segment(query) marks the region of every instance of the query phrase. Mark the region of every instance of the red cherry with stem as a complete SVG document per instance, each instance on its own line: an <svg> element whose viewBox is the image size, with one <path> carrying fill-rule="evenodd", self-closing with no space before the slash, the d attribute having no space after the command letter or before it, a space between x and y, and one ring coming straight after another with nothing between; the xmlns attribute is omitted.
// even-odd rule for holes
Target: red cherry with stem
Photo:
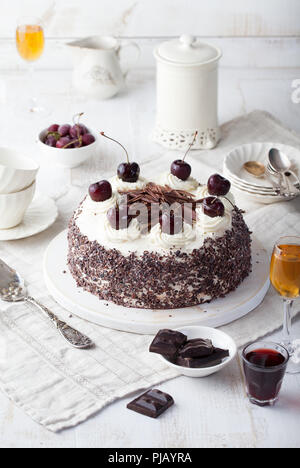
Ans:
<svg viewBox="0 0 300 468"><path fill-rule="evenodd" d="M112 188L110 182L106 180L101 180L103 181L100 181L90 185L89 190L89 194L92 200L96 202L101 202L110 199L112 195Z"/></svg>
<svg viewBox="0 0 300 468"><path fill-rule="evenodd" d="M204 214L208 216L213 218L216 217L223 217L225 212L225 208L223 203L222 202L222 201L215 197L207 197L203 199L203 210Z"/></svg>
<svg viewBox="0 0 300 468"><path fill-rule="evenodd" d="M189 164L185 162L185 159L190 150L194 143L198 134L197 130L194 135L193 141L192 141L187 150L182 160L176 160L172 163L171 168L171 174L184 181L185 181L190 177L192 169L190 165Z"/></svg>
<svg viewBox="0 0 300 468"><path fill-rule="evenodd" d="M82 135L82 146L87 146L95 142L95 137L91 134L87 133Z"/></svg>
<svg viewBox="0 0 300 468"><path fill-rule="evenodd" d="M80 139L72 140L72 148L80 148L83 146L82 143L81 137Z"/></svg>
<svg viewBox="0 0 300 468"><path fill-rule="evenodd" d="M127 162L121 163L118 167L117 172L118 178L125 182L133 183L137 181L139 177L140 172L140 168L138 164L134 162L130 164L128 153L126 149L121 143L114 139L107 136L104 132L100 132L101 135L110 140L113 141L119 145L125 152L127 160Z"/></svg>
<svg viewBox="0 0 300 468"><path fill-rule="evenodd" d="M56 143L56 148L65 149L65 147L69 147L70 144L71 146L71 141L69 137L70 136L64 136L66 137L61 137Z"/></svg>
<svg viewBox="0 0 300 468"><path fill-rule="evenodd" d="M82 124L75 124L70 128L69 135L73 138L78 138L79 135L84 135L88 133L88 131L86 127Z"/></svg>
<svg viewBox="0 0 300 468"><path fill-rule="evenodd" d="M208 179L207 188L208 186L208 191L210 195L221 196L225 196L230 190L231 185L230 181L223 177L219 174L214 174Z"/></svg>
<svg viewBox="0 0 300 468"><path fill-rule="evenodd" d="M58 124L52 124L47 130L52 133L53 132L58 132L59 126Z"/></svg>
<svg viewBox="0 0 300 468"><path fill-rule="evenodd" d="M88 129L82 124L80 122L81 116L85 114L82 111L81 113L75 114L73 117L73 121L74 125L71 127L70 128L69 133L72 138L77 138L79 141L79 137L84 134L88 133Z"/></svg>
<svg viewBox="0 0 300 468"><path fill-rule="evenodd" d="M54 135L51 135L47 136L44 142L47 145L51 147L56 147L57 140Z"/></svg>
<svg viewBox="0 0 300 468"><path fill-rule="evenodd" d="M69 133L69 131L71 127L69 124L65 124L60 126L59 125L58 132L62 138L63 137L64 137L68 135Z"/></svg>
<svg viewBox="0 0 300 468"><path fill-rule="evenodd" d="M128 215L129 209L128 205L118 205L120 206L113 207L108 210L107 215L108 220L113 229L119 230L128 228L129 225L132 218L129 214Z"/></svg>
<svg viewBox="0 0 300 468"><path fill-rule="evenodd" d="M133 162L134 163L121 163L118 167L117 172L118 178L125 182L133 183L137 181L139 177L140 171L139 165L137 163Z"/></svg>
<svg viewBox="0 0 300 468"><path fill-rule="evenodd" d="M180 232L182 232L183 228L183 219L181 216L175 215L171 212L172 213L163 213L160 218L160 221L162 232L170 235L174 235Z"/></svg>

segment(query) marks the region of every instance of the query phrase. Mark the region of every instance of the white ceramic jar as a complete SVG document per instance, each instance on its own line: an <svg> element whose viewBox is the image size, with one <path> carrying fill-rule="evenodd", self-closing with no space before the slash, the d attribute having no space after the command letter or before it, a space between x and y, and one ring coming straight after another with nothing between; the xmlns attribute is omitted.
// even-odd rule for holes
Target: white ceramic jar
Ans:
<svg viewBox="0 0 300 468"><path fill-rule="evenodd" d="M220 131L218 125L218 62L222 55L221 50L209 44L201 42L193 36L184 35L177 39L164 42L154 50L154 55L157 61L157 109L156 122L153 139L165 147L171 149L185 149L192 140L196 131L198 131L197 139L193 147L195 149L210 149L215 147L220 137Z"/></svg>

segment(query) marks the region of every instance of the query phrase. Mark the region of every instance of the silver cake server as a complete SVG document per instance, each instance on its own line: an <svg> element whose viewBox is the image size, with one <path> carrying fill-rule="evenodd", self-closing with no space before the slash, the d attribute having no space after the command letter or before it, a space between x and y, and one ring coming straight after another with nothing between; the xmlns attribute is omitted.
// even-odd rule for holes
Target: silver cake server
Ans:
<svg viewBox="0 0 300 468"><path fill-rule="evenodd" d="M34 304L41 312L49 318L66 341L75 348L83 349L92 347L93 343L88 337L83 334L62 321L56 316L46 307L27 294L27 292L24 281L16 271L0 259L0 297L3 301L16 303L19 302Z"/></svg>

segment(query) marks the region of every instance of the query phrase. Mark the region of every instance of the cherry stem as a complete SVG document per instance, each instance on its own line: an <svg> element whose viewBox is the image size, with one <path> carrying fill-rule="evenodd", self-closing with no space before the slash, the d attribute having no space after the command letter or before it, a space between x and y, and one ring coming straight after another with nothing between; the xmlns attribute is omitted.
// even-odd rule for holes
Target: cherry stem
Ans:
<svg viewBox="0 0 300 468"><path fill-rule="evenodd" d="M82 113L75 114L73 117L73 121L74 125L78 125L82 116L83 114L84 116L84 112L80 112ZM77 122L75 122L75 118L77 117Z"/></svg>
<svg viewBox="0 0 300 468"><path fill-rule="evenodd" d="M128 153L126 149L121 143L114 139L106 135L105 134L104 132L100 132L101 135L110 140L116 143L120 146L121 146L123 150L124 150L126 154L127 162L129 165L129 158Z"/></svg>
<svg viewBox="0 0 300 468"><path fill-rule="evenodd" d="M79 147L83 146L82 145L82 138L80 134L77 140L74 140L68 143L64 146L63 147L62 149L66 149L67 148L73 144L78 142L80 143Z"/></svg>
<svg viewBox="0 0 300 468"><path fill-rule="evenodd" d="M57 132L47 132L47 136L46 134L47 138L49 136L54 136L57 142L61 137L61 135Z"/></svg>
<svg viewBox="0 0 300 468"><path fill-rule="evenodd" d="M194 135L194 137L187 150L182 160L184 161L187 155L191 149L191 148L194 144L197 136L198 135L198 131L196 131Z"/></svg>
<svg viewBox="0 0 300 468"><path fill-rule="evenodd" d="M234 209L235 207L235 205L230 201L232 200L230 200L225 196L223 197L231 204Z"/></svg>

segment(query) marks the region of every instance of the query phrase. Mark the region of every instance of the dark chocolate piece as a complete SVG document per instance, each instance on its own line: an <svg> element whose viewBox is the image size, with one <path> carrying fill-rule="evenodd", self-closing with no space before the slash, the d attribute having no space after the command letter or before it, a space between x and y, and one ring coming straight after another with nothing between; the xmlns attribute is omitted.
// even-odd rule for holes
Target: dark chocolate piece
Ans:
<svg viewBox="0 0 300 468"><path fill-rule="evenodd" d="M151 344L149 350L151 352L160 354L166 357L171 359L175 358L178 351L181 346L187 342L187 336L179 332L174 330L162 329L157 334Z"/></svg>
<svg viewBox="0 0 300 468"><path fill-rule="evenodd" d="M211 340L207 339L203 339L199 338L200 339L192 339L187 341L185 345L181 348L180 347L179 354L180 356L185 358L186 357L192 358L203 357L211 355L213 353L214 349L213 345Z"/></svg>
<svg viewBox="0 0 300 468"><path fill-rule="evenodd" d="M174 404L173 398L168 394L156 389L151 389L134 400L127 405L127 408L132 410L136 412L153 418L157 418L171 406Z"/></svg>
<svg viewBox="0 0 300 468"><path fill-rule="evenodd" d="M218 348L214 348L214 352L210 356L195 358L183 357L179 355L176 360L176 364L180 366L192 368L199 368L212 367L220 364L224 358L229 357L229 351Z"/></svg>

